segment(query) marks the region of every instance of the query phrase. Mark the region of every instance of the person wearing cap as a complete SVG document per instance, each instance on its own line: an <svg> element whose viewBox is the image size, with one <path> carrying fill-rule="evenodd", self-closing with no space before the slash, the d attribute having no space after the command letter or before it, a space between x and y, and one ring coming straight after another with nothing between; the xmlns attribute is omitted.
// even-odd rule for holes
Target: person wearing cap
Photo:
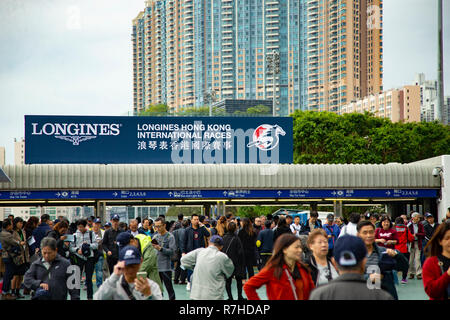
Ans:
<svg viewBox="0 0 450 320"><path fill-rule="evenodd" d="M70 244L69 251L74 255L75 263L80 269L85 271L86 278L87 292L87 296L88 300L92 300L93 294L93 289L92 278L94 271L97 255L99 242L102 239L95 235L93 231L88 230L87 226L87 222L84 218L77 221L77 231L74 235L74 241Z"/></svg>
<svg viewBox="0 0 450 320"><path fill-rule="evenodd" d="M98 240L98 249L97 262L95 263L94 270L96 281L96 285L98 289L101 286L103 279L105 261L105 256L102 245L102 241L104 234L105 231L101 229L101 221L99 218L95 218L93 222L92 231L96 236Z"/></svg>
<svg viewBox="0 0 450 320"><path fill-rule="evenodd" d="M158 244L151 243L153 247L157 252L157 258L159 274L160 277L165 286L169 296L169 300L175 300L175 292L173 288L172 281L172 275L171 258L176 252L176 245L175 238L172 234L168 232L166 228L165 219L159 216L155 221L155 227L157 230L152 239L156 241Z"/></svg>
<svg viewBox="0 0 450 320"><path fill-rule="evenodd" d="M224 244L222 237L215 235L210 238L208 247L196 249L188 253L181 258L181 268L193 270L190 293L190 298L194 300L224 300L224 295L226 280L234 273L234 266L232 261L225 253L221 252Z"/></svg>
<svg viewBox="0 0 450 320"><path fill-rule="evenodd" d="M361 238L350 235L344 235L337 240L335 244L333 256L340 274L338 278L328 283L313 290L310 296L309 300L393 300L393 297L386 291L368 284L364 276L367 260L367 249L365 244Z"/></svg>
<svg viewBox="0 0 450 320"><path fill-rule="evenodd" d="M110 229L112 225L111 226L111 222L107 222L107 224L106 222L103 228L105 232Z"/></svg>
<svg viewBox="0 0 450 320"><path fill-rule="evenodd" d="M412 215L412 220L408 227L410 233L414 235L414 240L411 244L410 250L409 269L409 278L414 280L414 275L416 275L417 279L422 279L422 268L420 259L421 253L423 246L423 241L425 237L425 232L424 227L422 223L420 223L420 214L415 211Z"/></svg>
<svg viewBox="0 0 450 320"><path fill-rule="evenodd" d="M114 266L118 260L118 253L117 236L122 232L119 228L119 222L120 218L118 214L114 214L111 220L111 228L105 231L102 243L103 249L106 254L107 258L107 262L110 274L114 273L113 272Z"/></svg>
<svg viewBox="0 0 450 320"><path fill-rule="evenodd" d="M114 267L113 272L97 291L94 296L94 300L162 300L162 295L159 285L153 281L147 278L138 278L137 273L140 269L142 261L141 253L138 248L132 245L127 245L119 251L118 261Z"/></svg>
<svg viewBox="0 0 450 320"><path fill-rule="evenodd" d="M358 235L365 243L367 251L366 277L371 283L376 283L381 280L381 288L385 290L391 294L396 301L398 297L395 285L394 270L402 270L407 266L408 262L407 260L398 250L381 247L376 244L375 239L375 227L370 221L364 220L358 223L357 227Z"/></svg>
<svg viewBox="0 0 450 320"><path fill-rule="evenodd" d="M341 229L334 222L334 215L332 214L328 214L327 217L327 223L324 223L322 227L325 231L327 235L329 248L328 249L328 257L331 257L333 252L334 244L334 243L337 239L338 238L341 231Z"/></svg>
<svg viewBox="0 0 450 320"><path fill-rule="evenodd" d="M127 232L123 232L117 236L117 242L119 247L119 251L123 248L129 245L135 246L140 250L142 258L142 263L139 271L146 272L148 278L158 284L162 293L163 288L160 276L158 271L157 256L157 252L151 244L151 237L140 234L135 237Z"/></svg>

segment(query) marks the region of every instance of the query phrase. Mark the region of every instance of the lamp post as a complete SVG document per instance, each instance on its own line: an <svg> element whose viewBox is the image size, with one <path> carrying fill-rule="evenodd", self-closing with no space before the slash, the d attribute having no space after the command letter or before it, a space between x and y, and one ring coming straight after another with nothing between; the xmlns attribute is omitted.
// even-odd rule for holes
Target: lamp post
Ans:
<svg viewBox="0 0 450 320"><path fill-rule="evenodd" d="M268 67L267 75L272 75L273 77L273 116L276 116L276 93L275 88L276 90L276 85L275 81L276 77L280 72L280 57L278 52L274 50L272 52L267 55L266 59Z"/></svg>
<svg viewBox="0 0 450 320"><path fill-rule="evenodd" d="M445 123L443 115L444 113L444 89L443 66L443 31L442 12L443 4L442 0L438 0L438 105L436 109L436 116L441 122Z"/></svg>
<svg viewBox="0 0 450 320"><path fill-rule="evenodd" d="M204 95L204 99L208 101L209 111L209 116L212 116L212 103L215 102L216 102L216 91L214 90L210 87L209 90L205 91Z"/></svg>

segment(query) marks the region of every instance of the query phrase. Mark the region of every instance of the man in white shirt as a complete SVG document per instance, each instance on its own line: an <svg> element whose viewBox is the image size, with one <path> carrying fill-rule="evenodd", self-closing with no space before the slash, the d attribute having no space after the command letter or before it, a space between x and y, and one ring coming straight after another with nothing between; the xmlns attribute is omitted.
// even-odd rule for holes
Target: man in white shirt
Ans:
<svg viewBox="0 0 450 320"><path fill-rule="evenodd" d="M294 219L294 223L290 225L290 228L293 234L297 236L300 236L300 228L301 230L300 217L298 216L297 215Z"/></svg>

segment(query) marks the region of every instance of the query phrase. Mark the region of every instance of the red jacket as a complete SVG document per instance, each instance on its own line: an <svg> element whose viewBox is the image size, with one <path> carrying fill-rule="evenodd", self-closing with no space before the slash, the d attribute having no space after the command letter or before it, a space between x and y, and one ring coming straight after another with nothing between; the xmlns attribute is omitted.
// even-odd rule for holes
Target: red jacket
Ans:
<svg viewBox="0 0 450 320"><path fill-rule="evenodd" d="M394 228L397 232L398 241L395 247L395 249L401 252L402 253L408 253L408 249L407 244L409 242L413 242L414 240L414 236L408 229L405 225L398 225Z"/></svg>
<svg viewBox="0 0 450 320"><path fill-rule="evenodd" d="M274 268L265 267L258 273L247 281L243 287L247 297L250 300L260 300L256 290L265 284L266 288L267 296L269 300L295 300L295 296L292 289L291 283L285 270L289 270L285 264L283 267L283 272L280 279L275 278L274 273ZM303 300L308 300L310 293L315 287L309 272L297 262L297 266L300 272L301 278L295 281L296 293L300 300L300 293Z"/></svg>
<svg viewBox="0 0 450 320"><path fill-rule="evenodd" d="M430 300L444 300L447 288L450 284L450 277L445 269L443 275L441 269L438 263L438 259L435 255L426 259L423 266L422 274L424 287L425 291L430 298Z"/></svg>
<svg viewBox="0 0 450 320"><path fill-rule="evenodd" d="M417 235L418 240L418 244L419 250L422 250L422 243L425 237L425 231L422 223L419 222L418 225L418 231L416 235ZM414 235L414 230L413 223L410 223L409 227L408 227L410 232ZM414 248L415 245L414 240L411 244L411 248Z"/></svg>

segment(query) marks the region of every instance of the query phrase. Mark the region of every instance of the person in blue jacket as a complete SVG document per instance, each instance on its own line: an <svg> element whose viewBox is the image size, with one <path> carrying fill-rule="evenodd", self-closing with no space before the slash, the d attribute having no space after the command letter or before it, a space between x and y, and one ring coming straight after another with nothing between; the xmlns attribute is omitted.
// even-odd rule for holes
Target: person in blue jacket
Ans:
<svg viewBox="0 0 450 320"><path fill-rule="evenodd" d="M338 237L339 237L340 231L341 230L338 225L334 223L334 215L332 214L328 214L327 217L327 223L323 224L322 227L324 229L328 236L328 245L329 243L328 257L332 257L333 256L333 252L334 244Z"/></svg>
<svg viewBox="0 0 450 320"><path fill-rule="evenodd" d="M41 217L41 222L33 231L32 235L34 238L34 243L32 244L30 249L35 252L39 251L40 249L40 244L42 239L47 236L47 235L52 229L48 223L49 219L50 221L50 216L47 214L43 214Z"/></svg>

